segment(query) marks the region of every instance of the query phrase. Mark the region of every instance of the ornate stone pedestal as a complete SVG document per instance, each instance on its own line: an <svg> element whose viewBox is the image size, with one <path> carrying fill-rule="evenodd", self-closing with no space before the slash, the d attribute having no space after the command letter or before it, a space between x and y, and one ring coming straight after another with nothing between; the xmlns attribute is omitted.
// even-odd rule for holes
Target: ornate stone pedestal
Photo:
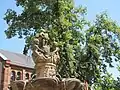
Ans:
<svg viewBox="0 0 120 90"><path fill-rule="evenodd" d="M53 47L47 42L49 42L49 38L47 33L44 31L42 32L35 37L32 48L33 54L32 54L34 62L35 62L36 78L28 81L27 80L25 81L15 81L11 83L12 90L85 90L84 85L80 80L73 78L67 78L60 80L60 79L56 77L56 65L60 58L58 53L59 49L57 47Z"/></svg>
<svg viewBox="0 0 120 90"><path fill-rule="evenodd" d="M36 75L37 78L42 77L48 77L52 78L55 77L56 73L56 65L51 63L40 63L42 64L38 64L36 67L36 73L37 77Z"/></svg>

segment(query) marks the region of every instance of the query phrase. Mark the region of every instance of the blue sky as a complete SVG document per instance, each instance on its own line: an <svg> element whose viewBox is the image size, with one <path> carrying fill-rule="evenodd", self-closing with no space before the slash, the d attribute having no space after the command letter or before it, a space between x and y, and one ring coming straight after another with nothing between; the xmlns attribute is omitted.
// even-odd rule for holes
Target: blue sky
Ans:
<svg viewBox="0 0 120 90"><path fill-rule="evenodd" d="M88 20L92 21L96 19L95 18L96 14L98 14L104 11L107 11L108 14L112 19L117 21L119 25L120 23L120 12L119 8L120 10L119 3L120 1L118 0L75 0L75 4L78 5L84 5L82 6L87 7L87 13L88 11L87 16ZM8 8L10 8L16 10L18 12L20 12L20 8L16 7L15 2L15 0L1 0L0 7L0 43L1 41L0 45L0 49L3 49L16 52L22 52L24 46L24 42L23 38L21 41L21 39L13 38L8 40L7 38L6 40L6 37L4 33L5 32L3 31L7 29L7 25L3 19L5 13Z"/></svg>
<svg viewBox="0 0 120 90"><path fill-rule="evenodd" d="M120 1L118 0L75 0L75 4L78 6L79 5L84 5L82 6L87 7L87 16L86 16L88 20L92 21L96 19L95 18L96 14L99 14L104 11L107 11L108 15L114 20L120 24L120 7L119 5ZM4 33L4 32L7 28L7 25L3 19L5 13L8 8L10 8L16 10L18 12L20 12L20 8L16 7L15 2L15 0L1 0L0 7L0 49L2 49L10 51L22 53L22 52L24 45L24 41L23 39L19 39L15 37L15 38L10 39L6 39L6 37ZM109 70L112 72L114 72L114 76L118 75L118 72L114 69Z"/></svg>
<svg viewBox="0 0 120 90"><path fill-rule="evenodd" d="M18 12L22 11L20 9L16 7L15 2L15 0L2 0L0 4L0 49L3 49L15 52L20 52L21 53L23 49L24 45L24 40L20 40L16 38L8 39L7 40L4 32L7 28L7 25L3 19L4 17L4 15L8 8L10 8L16 10Z"/></svg>

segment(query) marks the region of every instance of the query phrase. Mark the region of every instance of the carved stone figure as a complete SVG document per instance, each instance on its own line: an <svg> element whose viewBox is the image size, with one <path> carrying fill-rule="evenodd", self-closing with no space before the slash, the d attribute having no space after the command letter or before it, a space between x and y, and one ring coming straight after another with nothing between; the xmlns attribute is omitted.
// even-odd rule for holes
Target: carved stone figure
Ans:
<svg viewBox="0 0 120 90"><path fill-rule="evenodd" d="M33 58L35 59L33 59L37 65L37 62L50 62L51 56L50 49L50 45L48 43L49 37L48 39L48 34L46 33L42 33L44 32L41 33L36 35L36 36L33 42L33 47L32 45L33 49L32 47L33 53Z"/></svg>
<svg viewBox="0 0 120 90"><path fill-rule="evenodd" d="M43 31L35 36L32 47L33 55L32 53L33 59L36 65L35 66L37 77L54 77L56 73L56 64L60 58L59 57L59 52L58 54L59 48L57 47L53 47L56 49L54 50L50 49L52 48L49 42L49 38L48 34L44 29Z"/></svg>
<svg viewBox="0 0 120 90"><path fill-rule="evenodd" d="M59 52L59 48L55 46L53 46L49 43L49 37L48 33L44 30L42 32L36 35L33 41L32 49L33 53L32 56L35 63L36 74L36 78L32 80L27 81L29 82L21 81L14 81L11 86L12 86L12 90L88 90L86 89L85 88L85 84L81 82L80 81L80 80L73 78L67 78L61 79L63 78L58 78L56 73L56 65L59 61L60 59ZM53 43L55 43L54 41ZM54 47L54 49L52 48Z"/></svg>

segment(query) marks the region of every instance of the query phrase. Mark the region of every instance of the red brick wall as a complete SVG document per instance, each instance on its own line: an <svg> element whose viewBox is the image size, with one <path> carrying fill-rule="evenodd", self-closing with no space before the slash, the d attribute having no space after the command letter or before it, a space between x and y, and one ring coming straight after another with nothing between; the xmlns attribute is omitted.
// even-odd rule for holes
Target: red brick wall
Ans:
<svg viewBox="0 0 120 90"><path fill-rule="evenodd" d="M2 90L2 68L3 70L2 66L2 62L0 60L0 90Z"/></svg>
<svg viewBox="0 0 120 90"><path fill-rule="evenodd" d="M11 77L11 72L14 71L15 71L17 75L17 72L21 72L21 79L24 80L25 80L25 77L26 73L30 73L29 74L30 77L33 71L33 69L22 67L14 65L11 65L8 60L6 63L5 62L3 66L2 64L2 68L4 65L3 71L2 69L2 73L0 72L0 76L2 76L2 78L0 78L1 86L3 87L0 87L0 90L8 90L8 87L10 83ZM0 63L0 69L1 71L1 61Z"/></svg>
<svg viewBox="0 0 120 90"><path fill-rule="evenodd" d="M8 87L10 83L10 75L11 69L10 65L5 65L4 68L4 77L3 86L3 90L8 90Z"/></svg>

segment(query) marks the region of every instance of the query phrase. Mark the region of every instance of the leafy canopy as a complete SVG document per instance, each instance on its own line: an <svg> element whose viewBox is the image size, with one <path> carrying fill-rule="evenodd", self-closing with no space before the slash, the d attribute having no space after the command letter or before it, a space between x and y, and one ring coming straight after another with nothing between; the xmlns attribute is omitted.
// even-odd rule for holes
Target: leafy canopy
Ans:
<svg viewBox="0 0 120 90"><path fill-rule="evenodd" d="M26 42L26 44L23 53L26 54L31 47L31 42L34 37L35 34L40 32L42 28L48 30L49 35L51 39L51 42L55 41L58 43L55 45L59 46L60 50L60 57L61 59L57 69L61 76L64 77L75 77L81 80L87 80L89 84L99 81L98 78L100 78L101 74L102 73L106 73L106 69L107 65L105 64L109 64L110 68L114 66L112 64L113 60L118 61L120 57L120 48L118 44L119 38L119 33L120 27L113 21L104 13L97 16L95 22L93 23L88 22L85 18L86 13L87 15L86 9L81 6L79 7L75 7L73 0L17 0L15 4L23 9L22 13L19 14L15 11L9 8L5 14L5 15L4 19L8 25L8 29L6 30L5 31L7 38L11 38L17 36L19 37L17 38L25 38ZM112 58L115 57L115 59Z"/></svg>

